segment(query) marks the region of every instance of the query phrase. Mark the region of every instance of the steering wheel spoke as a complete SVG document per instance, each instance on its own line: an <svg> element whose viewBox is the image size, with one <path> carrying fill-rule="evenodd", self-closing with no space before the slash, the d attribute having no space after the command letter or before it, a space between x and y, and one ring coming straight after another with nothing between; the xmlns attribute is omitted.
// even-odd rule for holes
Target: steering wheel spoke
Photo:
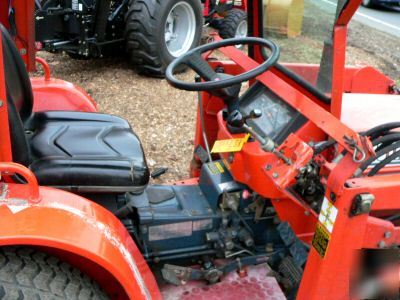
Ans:
<svg viewBox="0 0 400 300"><path fill-rule="evenodd" d="M202 58L201 54L197 52L193 52L193 53L187 56L185 64L193 70L203 79L207 81L212 81L218 78L218 77L217 73L213 70L206 60Z"/></svg>

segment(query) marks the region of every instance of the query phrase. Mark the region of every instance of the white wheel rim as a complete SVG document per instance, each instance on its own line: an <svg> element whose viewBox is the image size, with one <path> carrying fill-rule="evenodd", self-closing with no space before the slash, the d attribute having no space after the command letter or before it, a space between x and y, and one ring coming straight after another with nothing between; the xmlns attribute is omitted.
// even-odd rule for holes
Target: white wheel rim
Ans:
<svg viewBox="0 0 400 300"><path fill-rule="evenodd" d="M242 20L238 25L238 26L235 33L235 38L238 38L247 37L248 29L248 25L246 20ZM240 49L244 46L242 45L236 45L236 48Z"/></svg>
<svg viewBox="0 0 400 300"><path fill-rule="evenodd" d="M196 19L194 11L192 7L186 2L181 1L174 5L170 11L167 17L165 25L165 43L167 48L169 52L172 56L177 57L187 52L191 47L195 37L196 29Z"/></svg>
<svg viewBox="0 0 400 300"><path fill-rule="evenodd" d="M245 20L244 20L240 22L237 28L235 35L236 38L247 37L248 29L247 21Z"/></svg>

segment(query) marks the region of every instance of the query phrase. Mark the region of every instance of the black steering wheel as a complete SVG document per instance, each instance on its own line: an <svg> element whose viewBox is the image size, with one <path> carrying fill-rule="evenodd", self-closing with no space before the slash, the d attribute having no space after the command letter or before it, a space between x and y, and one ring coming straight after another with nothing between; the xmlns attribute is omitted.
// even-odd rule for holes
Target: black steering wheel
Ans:
<svg viewBox="0 0 400 300"><path fill-rule="evenodd" d="M275 43L267 39L252 37L245 37L243 38L232 38L206 44L195 48L175 59L168 67L165 72L166 79L171 85L179 89L190 91L206 91L223 89L232 86L236 85L254 78L266 71L278 61L280 54L280 49ZM256 45L268 48L271 52L271 54L266 61L265 61L257 67L239 75L233 76L232 75L228 76L215 72L208 63L201 55L205 52L228 46L234 46L236 45ZM196 72L206 82L199 82L191 83L182 81L176 78L174 75L176 68L180 65L185 65Z"/></svg>

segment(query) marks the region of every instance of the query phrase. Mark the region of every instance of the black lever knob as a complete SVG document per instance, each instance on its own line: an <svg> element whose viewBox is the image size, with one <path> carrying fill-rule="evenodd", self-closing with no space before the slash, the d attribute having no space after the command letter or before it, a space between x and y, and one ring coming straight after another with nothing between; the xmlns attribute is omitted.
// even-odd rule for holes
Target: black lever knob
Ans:
<svg viewBox="0 0 400 300"><path fill-rule="evenodd" d="M240 128L242 127L244 123L244 119L242 114L241 114L239 110L235 110L230 113L227 119L227 123L231 126L233 127Z"/></svg>

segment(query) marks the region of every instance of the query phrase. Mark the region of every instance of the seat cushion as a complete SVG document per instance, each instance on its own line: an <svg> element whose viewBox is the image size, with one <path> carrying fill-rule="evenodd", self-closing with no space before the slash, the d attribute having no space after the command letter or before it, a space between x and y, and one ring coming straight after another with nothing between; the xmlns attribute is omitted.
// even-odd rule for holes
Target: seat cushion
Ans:
<svg viewBox="0 0 400 300"><path fill-rule="evenodd" d="M77 192L124 192L129 191L136 192L142 190L149 181L149 172L140 141L129 126L128 122L115 116L97 113L70 112L64 111L36 112L29 121L24 124L29 143L32 156L32 162L29 167L36 175L41 185L53 186Z"/></svg>

